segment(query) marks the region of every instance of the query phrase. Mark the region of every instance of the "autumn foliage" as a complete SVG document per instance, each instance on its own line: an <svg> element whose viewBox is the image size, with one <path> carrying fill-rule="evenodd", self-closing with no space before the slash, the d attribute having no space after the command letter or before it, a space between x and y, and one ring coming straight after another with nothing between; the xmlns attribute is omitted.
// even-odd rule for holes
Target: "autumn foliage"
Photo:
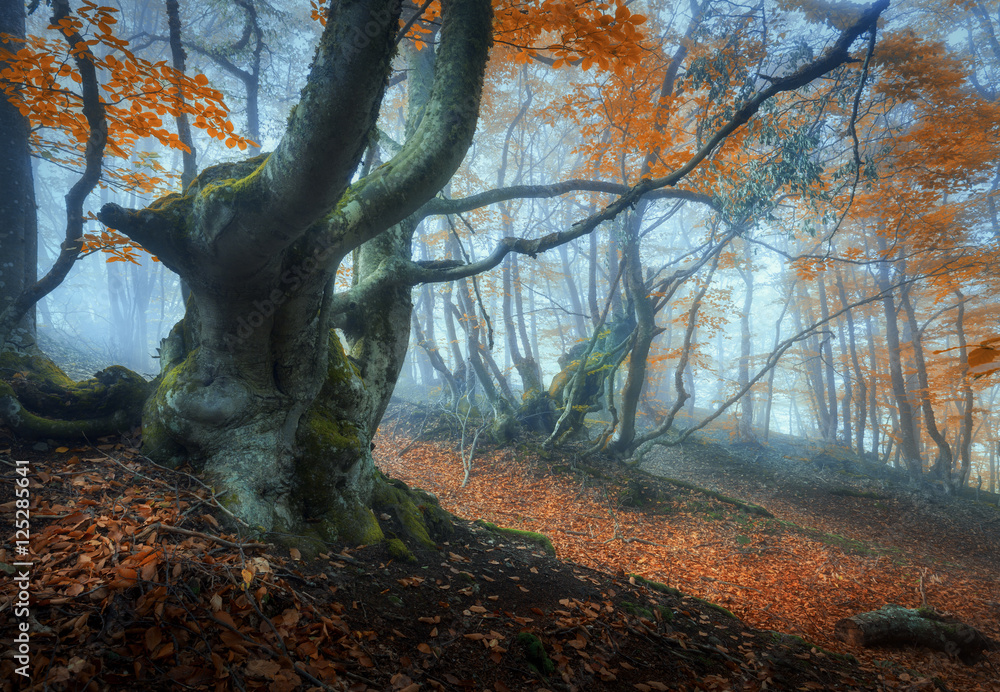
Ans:
<svg viewBox="0 0 1000 692"><path fill-rule="evenodd" d="M56 165L71 169L81 169L91 129L83 113L82 78L64 37L78 32L99 75L102 105L107 125L107 156L118 162L104 164L104 184L148 194L167 191L175 176L148 152L148 138L168 149L188 150L164 118L188 114L194 125L231 148L246 149L250 141L235 132L221 93L210 86L205 74L185 75L163 61L152 62L131 52L128 41L115 34L118 9L85 0L74 14L49 27L51 35L31 35L24 41L5 34L0 54L4 66L0 74L0 88L30 122L33 154ZM132 260L137 247L112 229L85 236L84 253L101 250L109 254L109 261Z"/></svg>

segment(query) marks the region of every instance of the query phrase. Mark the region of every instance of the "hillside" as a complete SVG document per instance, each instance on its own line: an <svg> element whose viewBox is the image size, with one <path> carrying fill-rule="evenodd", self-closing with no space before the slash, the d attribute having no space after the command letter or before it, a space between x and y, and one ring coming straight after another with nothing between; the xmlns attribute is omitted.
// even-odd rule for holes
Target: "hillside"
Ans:
<svg viewBox="0 0 1000 692"><path fill-rule="evenodd" d="M1000 689L996 672L987 661L970 668L949 660L944 654L916 649L856 649L834 638L835 621L891 603L917 608L924 602L997 638L1000 613L1000 515L994 494L968 492L969 497L950 498L933 489L912 487L901 474L858 458L844 449L823 447L809 441L779 436L766 448L731 445L724 430L715 429L679 447L661 448L648 455L639 469L589 460L585 465L541 457L534 451L486 453L475 461L468 486L461 489L462 461L439 443L417 444L399 459L385 451L382 463L393 475L437 493L444 506L462 515L547 534L560 556L608 572L636 573L724 606L752 627L794 634L836 652L857 656L862 666L883 676L879 684L904 688L931 677L949 689Z"/></svg>
<svg viewBox="0 0 1000 692"><path fill-rule="evenodd" d="M968 667L930 650L852 650L831 636L833 620L891 602L919 606L921 582L929 603L997 637L996 538L989 542L996 509L911 499L907 490L879 484L879 499L862 494L874 481L832 471L780 474L774 464L742 460L715 443L687 445L680 456L660 455L645 468L674 475L670 482L636 469L577 466L568 458L544 458L527 448L485 451L474 460L469 486L461 489L462 465L449 443L411 441L401 434L378 438L376 456L389 474L437 492L442 505L474 521L459 521L435 551L412 554L400 545L334 546L315 559L220 531L214 499L195 477L153 466L126 441L107 440L96 448L8 449L9 458L32 460L33 547L40 557L32 580L32 668L37 689L450 690L753 690L998 689L991 658ZM0 505L13 508L13 466L7 461ZM18 689L10 657L2 660L3 690ZM0 609L3 639L13 638L11 608ZM506 533L493 523L549 535L558 557L536 533ZM12 536L11 511L3 512L3 534ZM399 519L379 516L388 535ZM12 581L4 580L4 600L9 603ZM14 561L5 546L0 562Z"/></svg>

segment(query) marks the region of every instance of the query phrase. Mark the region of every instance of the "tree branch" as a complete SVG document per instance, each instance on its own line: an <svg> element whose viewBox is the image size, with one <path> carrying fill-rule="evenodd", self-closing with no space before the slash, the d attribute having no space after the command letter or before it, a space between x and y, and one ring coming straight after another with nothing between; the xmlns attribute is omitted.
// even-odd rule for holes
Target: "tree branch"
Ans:
<svg viewBox="0 0 1000 692"><path fill-rule="evenodd" d="M418 213L421 218L436 215L457 214L514 199L532 199L549 198L579 192L593 192L622 195L628 193L631 188L626 185L596 180L571 179L563 182L546 185L525 185L494 189L459 199L448 199L440 196L433 199L423 206ZM648 196L654 199L674 199L690 201L712 206L712 196L687 190L674 189L651 191Z"/></svg>
<svg viewBox="0 0 1000 692"><path fill-rule="evenodd" d="M733 115L684 166L667 176L655 179L646 178L630 188L600 181L568 181L550 186L522 186L490 191L462 200L433 199L421 211L422 215L455 213L518 197L546 197L576 191L608 192L622 195L603 209L573 224L569 230L553 233L534 240L505 237L489 256L477 262L455 267L433 267L410 263L402 280L414 284L454 280L492 269L511 251L533 256L592 232L600 223L614 218L627 208L632 208L644 196L655 196L711 203L709 196L683 190L661 190L666 187L673 187L692 171L719 146L727 137L753 117L765 101L782 92L795 90L852 59L848 51L855 40L866 31L873 31L880 15L889 6L889 0L878 0L864 11L856 22L844 30L834 44L821 56L787 77L774 79L769 86L751 99Z"/></svg>
<svg viewBox="0 0 1000 692"><path fill-rule="evenodd" d="M17 324L38 301L57 287L64 280L80 255L83 246L84 202L100 181L108 135L108 128L104 106L100 97L100 88L93 54L84 38L76 31L63 30L63 36L69 46L81 78L83 113L88 125L88 135L84 155L84 171L65 196L66 218L65 238L60 247L60 252L50 270L32 286L26 288L0 317L0 334L9 334L13 325ZM68 0L54 0L52 22L57 27L71 16Z"/></svg>
<svg viewBox="0 0 1000 692"><path fill-rule="evenodd" d="M415 212L444 186L457 169L471 144L477 123L484 71L492 39L492 7L486 0L453 0L443 4L441 38L436 60L432 92L419 125L391 160L352 185L340 201L325 230L314 242L321 247L356 247Z"/></svg>

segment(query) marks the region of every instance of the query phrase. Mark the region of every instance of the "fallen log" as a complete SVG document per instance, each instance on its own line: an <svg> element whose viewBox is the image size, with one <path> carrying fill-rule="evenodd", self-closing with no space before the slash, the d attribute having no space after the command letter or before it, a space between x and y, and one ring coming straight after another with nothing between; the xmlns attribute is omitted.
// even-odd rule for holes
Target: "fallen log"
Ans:
<svg viewBox="0 0 1000 692"><path fill-rule="evenodd" d="M995 649L997 644L971 626L942 616L930 608L909 609L896 605L887 605L878 610L862 613L839 620L835 625L835 637L854 646L868 647L889 645L904 646L922 646L943 651L969 665L981 659L983 651Z"/></svg>

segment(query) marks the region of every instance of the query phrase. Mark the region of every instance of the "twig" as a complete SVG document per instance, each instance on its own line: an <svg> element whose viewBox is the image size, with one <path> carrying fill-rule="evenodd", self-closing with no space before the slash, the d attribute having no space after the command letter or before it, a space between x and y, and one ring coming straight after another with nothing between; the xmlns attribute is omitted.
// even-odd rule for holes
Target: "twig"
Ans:
<svg viewBox="0 0 1000 692"><path fill-rule="evenodd" d="M635 542L653 546L665 548L669 548L669 546L639 538L619 538L625 543L630 543Z"/></svg>
<svg viewBox="0 0 1000 692"><path fill-rule="evenodd" d="M162 470L187 477L195 482L208 492L212 505L227 515L236 522L245 526L249 526L220 503L213 489L195 476L185 472L163 466L142 455L139 455L144 461ZM134 469L128 467L95 446L91 445L93 449L131 474L172 489L175 489L164 481L150 477ZM189 491L185 491L202 501L205 499Z"/></svg>
<svg viewBox="0 0 1000 692"><path fill-rule="evenodd" d="M185 529L156 522L144 528L142 532L134 538L138 539L155 529L159 529L168 532L189 536L202 538L217 543L226 547L241 549L255 548L260 549L269 549L270 545L259 543L236 543L223 538L202 532Z"/></svg>

